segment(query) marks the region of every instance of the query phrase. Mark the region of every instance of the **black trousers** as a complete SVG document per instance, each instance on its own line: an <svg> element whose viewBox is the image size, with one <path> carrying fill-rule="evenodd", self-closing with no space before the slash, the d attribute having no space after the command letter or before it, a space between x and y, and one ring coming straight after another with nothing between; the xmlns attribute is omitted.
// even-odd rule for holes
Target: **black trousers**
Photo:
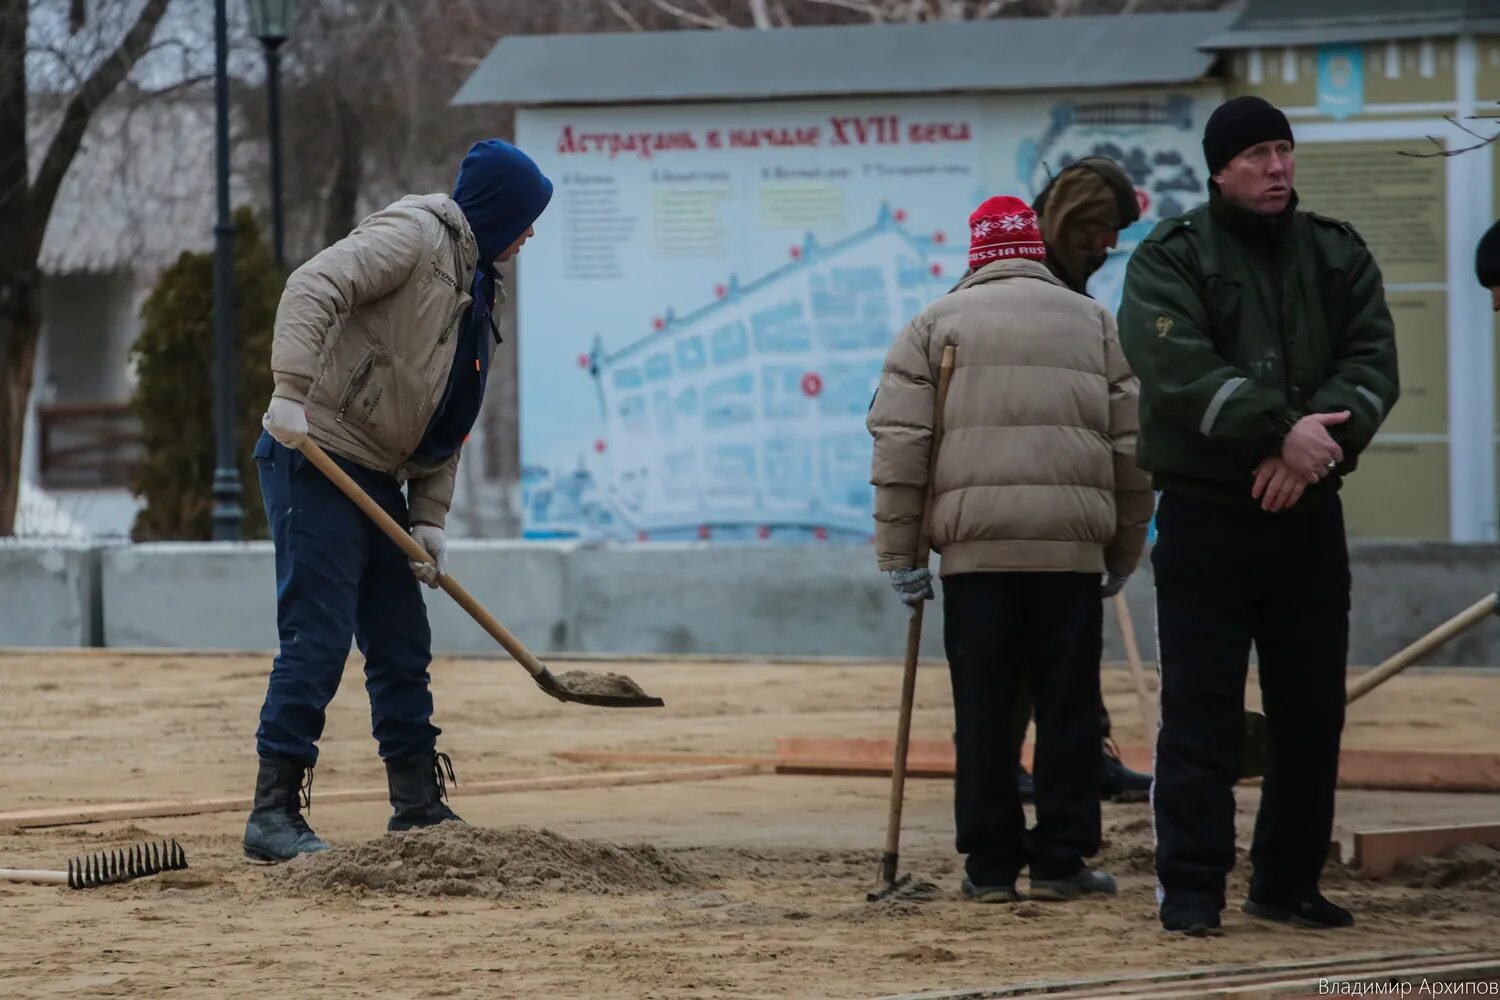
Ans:
<svg viewBox="0 0 1500 1000"><path fill-rule="evenodd" d="M978 885L1009 884L1029 864L1033 878L1063 878L1076 872L1100 844L1100 728L1098 714L1102 616L1098 574L1054 573L975 573L944 577L945 642L955 705L957 765L955 787L957 850L966 856L967 876ZM1034 766L1037 826L1028 837L1015 775L1028 707L1021 692L1030 690L1037 726Z"/></svg>
<svg viewBox="0 0 1500 1000"><path fill-rule="evenodd" d="M1344 702L1350 599L1350 575L1341 503L1335 495L1308 509L1270 514L1164 493L1157 511L1158 537L1152 556L1156 584L1162 720L1157 743L1153 800L1159 881L1168 901L1224 907L1225 881L1235 862L1235 786L1241 761L1245 680L1251 645L1256 648L1270 747L1251 852L1251 893L1260 900L1299 899L1317 887L1331 837Z"/></svg>

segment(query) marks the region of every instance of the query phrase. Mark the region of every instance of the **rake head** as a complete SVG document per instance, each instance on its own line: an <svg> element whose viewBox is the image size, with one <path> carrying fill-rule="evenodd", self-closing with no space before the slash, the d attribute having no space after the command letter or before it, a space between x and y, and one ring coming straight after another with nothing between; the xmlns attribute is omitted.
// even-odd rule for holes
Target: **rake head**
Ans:
<svg viewBox="0 0 1500 1000"><path fill-rule="evenodd" d="M72 859L68 863L68 887L75 889L83 889L122 883L168 871L183 870L188 867L185 852L174 838L169 842L141 844L131 848L97 853Z"/></svg>

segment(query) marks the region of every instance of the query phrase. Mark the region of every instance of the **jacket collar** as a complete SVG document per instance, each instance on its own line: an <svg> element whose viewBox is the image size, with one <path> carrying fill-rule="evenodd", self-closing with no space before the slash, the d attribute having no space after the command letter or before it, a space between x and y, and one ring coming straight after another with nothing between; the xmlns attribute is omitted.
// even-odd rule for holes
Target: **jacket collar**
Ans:
<svg viewBox="0 0 1500 1000"><path fill-rule="evenodd" d="M1043 262L1029 259L1012 259L992 262L970 272L950 290L954 291L996 281L1018 278L1031 278L1041 280L1066 289L1066 284L1051 272Z"/></svg>
<svg viewBox="0 0 1500 1000"><path fill-rule="evenodd" d="M478 250L477 241L459 205L448 194L429 194L425 195L407 195L402 202L429 212L440 220L450 232L456 242L458 261L465 275L472 276L477 265Z"/></svg>
<svg viewBox="0 0 1500 1000"><path fill-rule="evenodd" d="M1257 213L1227 200L1215 185L1211 185L1210 196L1210 209L1214 218L1232 233L1252 243L1270 245L1280 241L1287 233L1298 206L1298 197L1294 189L1285 209L1277 216L1268 216Z"/></svg>

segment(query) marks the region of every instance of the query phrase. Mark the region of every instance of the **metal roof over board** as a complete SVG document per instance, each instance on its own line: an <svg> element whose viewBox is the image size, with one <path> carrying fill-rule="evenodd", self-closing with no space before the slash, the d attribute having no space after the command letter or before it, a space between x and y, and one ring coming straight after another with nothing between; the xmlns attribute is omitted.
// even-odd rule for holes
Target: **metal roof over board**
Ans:
<svg viewBox="0 0 1500 1000"><path fill-rule="evenodd" d="M1301 46L1400 39L1452 37L1463 34L1500 34L1500 0L1321 0L1315 5L1302 0L1249 0L1239 17L1229 29L1208 39L1203 47L1216 50L1272 46Z"/></svg>
<svg viewBox="0 0 1500 1000"><path fill-rule="evenodd" d="M793 28L769 30L679 31L596 34L509 36L500 40L455 96L454 104L577 105L1022 91L1184 84L1200 80L1210 72L1216 57L1199 49L1200 43L1230 26L1233 11L1054 18L1007 18L974 22Z"/></svg>

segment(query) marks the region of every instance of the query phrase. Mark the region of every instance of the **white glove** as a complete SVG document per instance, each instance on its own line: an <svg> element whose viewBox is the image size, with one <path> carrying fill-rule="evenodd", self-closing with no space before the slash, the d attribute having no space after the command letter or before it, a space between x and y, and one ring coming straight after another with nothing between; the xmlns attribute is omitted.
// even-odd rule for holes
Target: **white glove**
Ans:
<svg viewBox="0 0 1500 1000"><path fill-rule="evenodd" d="M412 571L421 582L432 588L439 587L439 577L445 573L447 568L446 555L446 535L444 529L433 525L423 523L414 525L410 532L413 539L435 560L435 564L424 562L408 561Z"/></svg>
<svg viewBox="0 0 1500 1000"><path fill-rule="evenodd" d="M262 425L277 442L290 449L297 449L307 436L308 430L305 409L302 404L277 396L273 396L262 419Z"/></svg>
<svg viewBox="0 0 1500 1000"><path fill-rule="evenodd" d="M1128 575L1118 575L1111 573L1106 573L1101 584L1101 598L1110 599L1117 595L1122 591L1128 580Z"/></svg>
<svg viewBox="0 0 1500 1000"><path fill-rule="evenodd" d="M925 568L903 568L888 571L891 583L905 605L914 609L924 601L933 599L934 594L931 582L931 572Z"/></svg>

